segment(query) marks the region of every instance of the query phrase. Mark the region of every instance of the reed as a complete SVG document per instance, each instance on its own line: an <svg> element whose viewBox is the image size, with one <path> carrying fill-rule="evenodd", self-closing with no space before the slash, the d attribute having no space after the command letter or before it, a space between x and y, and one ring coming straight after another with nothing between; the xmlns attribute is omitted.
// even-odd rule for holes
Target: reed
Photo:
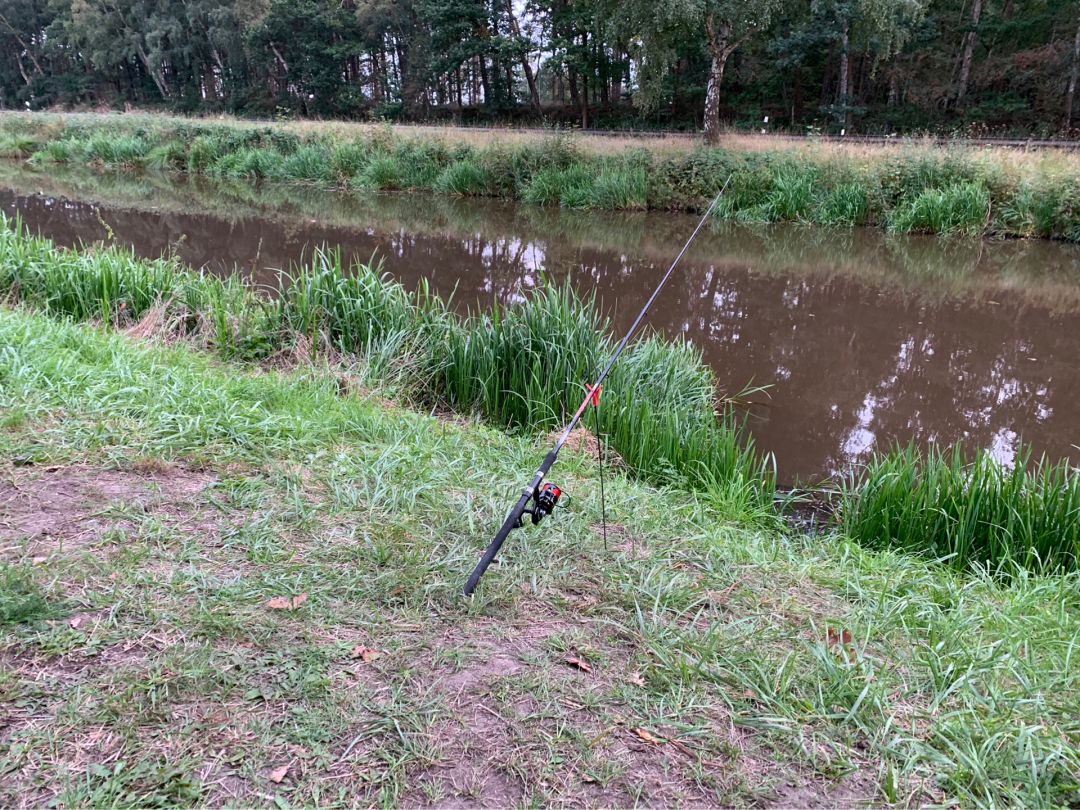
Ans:
<svg viewBox="0 0 1080 810"><path fill-rule="evenodd" d="M870 202L868 193L864 185L856 182L842 182L835 185L822 195L811 216L812 221L818 224L832 226L854 226L866 224L870 213Z"/></svg>
<svg viewBox="0 0 1080 810"><path fill-rule="evenodd" d="M561 205L569 207L584 207L588 202L590 191L591 176L586 168L577 164L562 168L552 168L541 170L528 182L523 191L523 198L526 202L542 205Z"/></svg>
<svg viewBox="0 0 1080 810"><path fill-rule="evenodd" d="M185 269L170 259L142 260L129 251L113 248L100 250L70 251L56 248L50 241L22 234L19 224L0 216L0 289L20 301L55 316L94 321L124 327L139 321L153 308L162 308L161 318L171 323L178 335L199 336L226 357L255 354L264 329L260 319L261 310L250 291L234 278L220 278Z"/></svg>
<svg viewBox="0 0 1080 810"><path fill-rule="evenodd" d="M840 515L843 531L864 545L876 548L895 548L932 557L963 571L977 565L1008 574L1020 569L1044 572L1076 570L1080 546L1080 477L1066 462L1052 463L1043 458L1034 461L1022 450L1013 469L1006 469L983 450L969 458L960 447L948 451L932 450L923 455L910 446L876 458L845 484Z"/></svg>
<svg viewBox="0 0 1080 810"><path fill-rule="evenodd" d="M564 421L584 396L583 382L596 376L606 343L602 335L607 325L590 301L581 301L570 288L540 288L524 302L503 306L496 303L489 312L475 314L466 319L462 329L448 333L440 386L451 406L464 412L477 411L494 423L509 426L533 426L548 430Z"/></svg>
<svg viewBox="0 0 1080 810"><path fill-rule="evenodd" d="M376 154L353 179L355 187L373 190L394 190L405 187L402 170L399 162L392 155Z"/></svg>

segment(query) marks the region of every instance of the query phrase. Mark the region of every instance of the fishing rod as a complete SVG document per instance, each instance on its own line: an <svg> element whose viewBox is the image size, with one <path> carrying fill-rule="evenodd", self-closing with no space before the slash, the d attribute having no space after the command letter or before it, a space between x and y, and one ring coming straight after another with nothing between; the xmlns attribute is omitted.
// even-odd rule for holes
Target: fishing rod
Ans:
<svg viewBox="0 0 1080 810"><path fill-rule="evenodd" d="M484 573L493 561L512 530L522 527L524 515L529 513L533 525L539 524L543 518L551 514L557 505L562 493L558 486L550 482L541 484L558 457L560 451L590 404L597 405L601 386L631 338L641 325L654 302L704 225L722 196L730 180L730 175L706 210L687 240L618 345L593 385L589 387L582 402L563 430L554 447L548 453L528 485L524 487L519 498L468 578L463 590L464 596L471 596Z"/></svg>

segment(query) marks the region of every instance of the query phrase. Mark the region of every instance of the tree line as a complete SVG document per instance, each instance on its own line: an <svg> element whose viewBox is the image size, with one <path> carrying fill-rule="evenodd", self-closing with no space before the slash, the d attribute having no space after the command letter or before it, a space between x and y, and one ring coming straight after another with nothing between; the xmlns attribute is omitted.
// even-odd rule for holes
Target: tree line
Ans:
<svg viewBox="0 0 1080 810"><path fill-rule="evenodd" d="M221 111L244 115L289 115L422 121L550 123L589 127L699 128L714 139L724 125L878 133L978 129L1001 133L1067 134L1080 116L1075 99L1080 70L1080 2L1053 0L0 0L0 108L39 109L54 106L145 106L189 112Z"/></svg>

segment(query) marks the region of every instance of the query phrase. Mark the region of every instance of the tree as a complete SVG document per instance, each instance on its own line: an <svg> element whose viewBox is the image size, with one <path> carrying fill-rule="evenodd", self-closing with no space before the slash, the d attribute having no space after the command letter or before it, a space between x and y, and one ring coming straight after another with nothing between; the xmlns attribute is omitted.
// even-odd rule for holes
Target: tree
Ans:
<svg viewBox="0 0 1080 810"><path fill-rule="evenodd" d="M631 35L639 44L637 56L645 105L654 101L654 92L657 84L670 67L670 60L679 43L691 39L703 40L710 60L703 116L705 137L708 143L717 143L720 138L720 92L726 66L733 53L766 27L785 0L676 0L658 3L653 0L632 0L624 5L623 20Z"/></svg>

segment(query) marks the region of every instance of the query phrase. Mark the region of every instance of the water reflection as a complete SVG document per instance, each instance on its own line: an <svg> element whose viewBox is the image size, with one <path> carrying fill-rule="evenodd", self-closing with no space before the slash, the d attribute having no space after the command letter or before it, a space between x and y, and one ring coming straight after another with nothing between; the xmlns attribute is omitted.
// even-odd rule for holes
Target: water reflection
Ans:
<svg viewBox="0 0 1080 810"><path fill-rule="evenodd" d="M703 235L651 315L653 327L669 334L683 334L701 348L726 390L738 390L748 383L771 386L752 411L752 429L760 446L776 453L782 480L808 479L839 473L875 449L897 443L965 442L990 449L1005 462L1013 458L1019 438L1054 456L1069 455L1080 428L1080 378L1074 364L1080 348L1080 249L1042 241L990 243L890 237L870 230L832 231L796 226L756 229L725 227ZM28 226L67 244L104 239L108 231L145 256L172 249L187 263L217 271L240 270L262 283L322 242L340 246L348 257L381 257L387 270L410 285L425 277L464 307L517 299L547 275L596 293L618 328L628 323L694 224L691 217L657 214L588 214L480 201L409 195L356 197L314 189L233 184L223 187L147 176L74 172L46 175L7 165L0 168L0 209L20 212Z"/></svg>

